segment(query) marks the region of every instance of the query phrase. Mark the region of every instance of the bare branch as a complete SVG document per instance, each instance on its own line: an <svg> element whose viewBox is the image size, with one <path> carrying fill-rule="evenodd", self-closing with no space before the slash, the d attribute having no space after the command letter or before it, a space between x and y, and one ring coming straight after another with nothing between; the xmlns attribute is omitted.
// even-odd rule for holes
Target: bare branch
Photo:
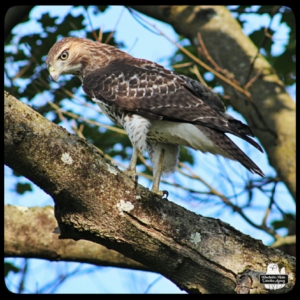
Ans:
<svg viewBox="0 0 300 300"><path fill-rule="evenodd" d="M276 248L277 248L284 245L296 245L296 235L292 235L294 236L289 236L283 237L280 239L279 239L271 245L271 247Z"/></svg>
<svg viewBox="0 0 300 300"><path fill-rule="evenodd" d="M144 270L151 271L147 267L113 250L110 250L105 247L98 244L83 240L75 241L70 239L64 240L59 239L59 235L53 232L57 225L54 215L54 211L52 207L35 207L31 208L14 206L5 206L5 230L4 251L5 257L14 257L39 258L53 261L65 261L82 262L100 266L109 266L139 270Z"/></svg>

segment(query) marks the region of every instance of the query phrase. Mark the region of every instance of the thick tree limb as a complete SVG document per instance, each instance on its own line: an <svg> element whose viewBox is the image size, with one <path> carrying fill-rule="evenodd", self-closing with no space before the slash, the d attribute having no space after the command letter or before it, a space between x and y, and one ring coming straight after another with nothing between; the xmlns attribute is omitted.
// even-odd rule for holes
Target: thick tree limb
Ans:
<svg viewBox="0 0 300 300"><path fill-rule="evenodd" d="M10 206L5 206L5 212L4 251L5 257L39 258L53 261L68 261L89 263L100 266L109 266L125 268L137 270L144 270L151 271L150 269L135 261L126 257L119 253L113 250L109 250L105 247L101 245L87 241L81 240L76 242L70 239L62 240L52 231L57 227L57 223L54 217L54 211L52 207L35 207L31 208Z"/></svg>
<svg viewBox="0 0 300 300"><path fill-rule="evenodd" d="M69 133L64 129L52 123L10 95L5 92L5 133L5 164L27 177L39 186L54 199L55 207L55 216L58 222L61 234L60 239L89 240L115 250L130 258L150 267L153 271L160 273L188 292L217 293L234 293L241 274L249 270L265 272L267 265L271 262L285 268L290 280L282 292L290 290L295 283L295 259L277 250L264 246L261 242L241 233L229 225L218 220L197 215L167 200L156 196L140 185L136 187L130 179L107 161L93 145ZM254 292L268 292L261 284Z"/></svg>
<svg viewBox="0 0 300 300"><path fill-rule="evenodd" d="M248 90L251 94L251 99L247 98L227 83L223 83L226 95L230 95L230 104L243 115L267 152L270 164L276 169L280 178L286 185L292 195L296 200L296 123L295 104L285 90L284 85L270 65L261 54L255 60L250 77L247 79L254 58L257 54L258 50L251 40L243 33L241 27L224 6L167 6L131 6L135 9L147 15L170 24L180 34L190 39L193 44L199 47L198 34L200 32L205 45L211 57L224 69L228 70L242 86L246 86L246 80L257 77Z"/></svg>

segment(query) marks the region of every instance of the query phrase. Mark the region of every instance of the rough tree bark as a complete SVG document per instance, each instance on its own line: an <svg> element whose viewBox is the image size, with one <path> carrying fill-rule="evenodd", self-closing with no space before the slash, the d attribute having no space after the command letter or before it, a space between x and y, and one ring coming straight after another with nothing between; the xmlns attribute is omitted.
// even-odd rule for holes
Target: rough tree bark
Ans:
<svg viewBox="0 0 300 300"><path fill-rule="evenodd" d="M245 86L251 78L258 77L249 88L251 98L247 98L227 83L223 83L225 94L230 96L230 103L234 109L242 114L267 152L270 164L276 169L280 178L286 185L292 195L296 200L296 123L295 104L285 90L284 85L270 65L261 54L257 56L251 74L248 78L251 65L258 52L258 50L251 40L243 33L241 27L224 6L167 6L131 6L132 8L149 16L170 24L178 33L187 38L199 48L198 36L199 32L210 55L223 69L227 69L241 85Z"/></svg>
<svg viewBox="0 0 300 300"><path fill-rule="evenodd" d="M55 216L59 227L61 239L88 240L115 250L165 276L189 293L232 293L241 291L241 276L253 272L265 272L267 265L271 262L285 268L290 282L280 292L288 291L293 287L295 280L295 259L277 250L264 246L262 242L243 234L222 221L197 215L167 200L154 195L147 189L139 185L135 187L132 181L122 172L105 160L100 152L91 144L69 133L64 129L52 123L5 91L5 119L5 164L25 176L39 186L54 199L55 207ZM272 293L254 280L248 291L252 293Z"/></svg>
<svg viewBox="0 0 300 300"><path fill-rule="evenodd" d="M54 234L55 228L57 228L57 221L55 220L53 207L34 207L30 208L21 206L13 206L7 205L4 209L5 222L4 235L4 248L5 256L10 257L36 258L59 261L70 261L84 263L88 263L100 266L108 266L138 270L152 271L149 268L113 250L110 250L103 246L95 243L83 240L75 241L70 239L62 240L58 238L58 234Z"/></svg>

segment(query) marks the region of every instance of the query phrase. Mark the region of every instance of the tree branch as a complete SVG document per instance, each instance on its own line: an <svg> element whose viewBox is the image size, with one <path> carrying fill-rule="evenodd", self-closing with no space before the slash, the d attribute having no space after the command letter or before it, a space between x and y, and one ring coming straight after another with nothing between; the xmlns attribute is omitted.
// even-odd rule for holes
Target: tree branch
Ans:
<svg viewBox="0 0 300 300"><path fill-rule="evenodd" d="M261 242L239 232L226 223L210 218L205 218L157 196L142 186L137 186L122 172L105 160L100 152L91 144L69 133L64 129L52 123L5 91L5 126L5 164L28 178L40 187L53 198L55 205L55 215L60 231L60 239L88 240L115 250L165 276L189 293L234 293L239 280L239 275L248 270L265 272L270 261L284 267L290 279L283 292L291 290L295 282L295 258L269 247L264 246ZM261 285L255 292L270 292Z"/></svg>
<svg viewBox="0 0 300 300"><path fill-rule="evenodd" d="M89 263L94 265L105 266L109 266L139 270L144 270L151 271L150 269L137 262L134 261L113 250L109 250L105 247L101 245L87 241L81 240L76 242L70 239L64 240L59 239L57 234L53 232L57 225L54 215L54 211L52 207L35 207L31 208L23 207L5 206L4 215L5 213L4 251L5 257L39 258L53 261L68 261Z"/></svg>
<svg viewBox="0 0 300 300"><path fill-rule="evenodd" d="M295 104L285 90L284 85L270 65L262 55L256 56L258 50L250 39L242 31L241 27L224 6L130 6L134 9L152 17L170 24L179 34L188 38L195 46L200 47L198 33L200 32L207 51L215 62L223 69L227 69L241 85L249 88L250 99L225 82L222 83L226 94L231 96L230 103L234 109L243 115L267 152L270 163L277 171L280 178L286 185L292 195L296 200L296 163ZM250 67L252 76L256 80L249 85L245 82ZM284 152L284 159L281 158Z"/></svg>

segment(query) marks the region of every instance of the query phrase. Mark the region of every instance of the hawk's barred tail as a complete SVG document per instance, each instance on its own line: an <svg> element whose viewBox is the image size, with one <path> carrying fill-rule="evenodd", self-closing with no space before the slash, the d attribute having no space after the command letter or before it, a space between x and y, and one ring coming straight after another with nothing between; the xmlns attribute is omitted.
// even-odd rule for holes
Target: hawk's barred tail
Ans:
<svg viewBox="0 0 300 300"><path fill-rule="evenodd" d="M251 172L259 175L263 178L265 176L261 169L237 146L234 142L223 133L219 132L216 131L208 128L210 133L206 132L210 135L210 137L214 142L215 146L222 150L223 154L225 151L226 155L222 155L230 159L238 161L240 163Z"/></svg>
<svg viewBox="0 0 300 300"><path fill-rule="evenodd" d="M259 151L264 152L260 145L257 143L252 139L246 135L245 134L241 135L236 134L236 136L237 136L243 139L259 150Z"/></svg>

